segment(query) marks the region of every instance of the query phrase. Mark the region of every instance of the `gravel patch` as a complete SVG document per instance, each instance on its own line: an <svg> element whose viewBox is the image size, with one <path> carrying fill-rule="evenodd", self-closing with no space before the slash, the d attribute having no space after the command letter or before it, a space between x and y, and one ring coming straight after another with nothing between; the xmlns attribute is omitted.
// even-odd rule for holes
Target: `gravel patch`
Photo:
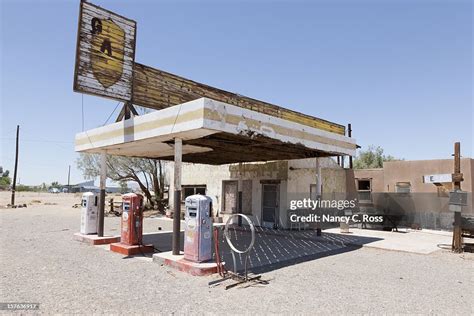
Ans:
<svg viewBox="0 0 474 316"><path fill-rule="evenodd" d="M140 314L161 313L198 314L211 313L292 314L361 313L382 314L450 314L469 315L474 313L474 256L470 254L455 254L442 250L429 255L422 255L364 248L323 257L264 273L263 277L270 284L236 288L227 291L221 286L209 288L208 283L217 277L193 277L141 258L127 258L105 250L101 247L88 246L73 240L73 233L79 231L80 210L58 205L32 205L25 209L0 209L1 238L0 251L1 277L0 302L36 302L41 304L40 311L47 314L60 313L77 313L81 314L100 313L136 313ZM160 225L164 230L171 229L171 221L147 217L144 231L155 232ZM105 224L106 232L119 233L119 218L108 217Z"/></svg>

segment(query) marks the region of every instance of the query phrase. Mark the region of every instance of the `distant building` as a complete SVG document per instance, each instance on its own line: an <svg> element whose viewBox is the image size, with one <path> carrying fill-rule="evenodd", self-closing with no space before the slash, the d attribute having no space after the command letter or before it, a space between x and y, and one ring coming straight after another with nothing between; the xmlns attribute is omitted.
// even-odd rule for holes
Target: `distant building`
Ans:
<svg viewBox="0 0 474 316"><path fill-rule="evenodd" d="M354 170L354 174L360 207L368 211L398 214L403 217L402 221L405 225L422 228L451 230L453 226L453 213L448 209L449 192L453 190L451 175L453 173L454 163L452 159L439 159L437 160L400 161L384 162L383 168ZM461 160L461 170L464 180L461 184L462 191L468 191L468 206L463 207L463 213L473 214L474 198L472 194L474 181L474 159L465 158Z"/></svg>
<svg viewBox="0 0 474 316"><path fill-rule="evenodd" d="M99 190L99 188L95 186L94 185L94 180L90 180L85 182L79 183L75 185L71 186L70 191L71 193L86 192L98 192Z"/></svg>
<svg viewBox="0 0 474 316"><path fill-rule="evenodd" d="M72 193L85 192L99 192L100 188L94 184L95 180L91 180L85 182L79 183L75 185L71 186L70 192ZM106 192L109 193L120 193L121 188L119 187L113 187L110 186L106 187Z"/></svg>

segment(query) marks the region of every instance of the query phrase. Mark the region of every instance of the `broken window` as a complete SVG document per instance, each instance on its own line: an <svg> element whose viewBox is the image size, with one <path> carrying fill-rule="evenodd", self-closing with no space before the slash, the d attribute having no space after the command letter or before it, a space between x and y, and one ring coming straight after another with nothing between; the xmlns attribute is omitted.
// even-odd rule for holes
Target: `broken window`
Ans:
<svg viewBox="0 0 474 316"><path fill-rule="evenodd" d="M182 199L183 201L189 196L197 194L205 195L206 193L206 185L184 185L183 187L182 185L182 190L183 194L182 195Z"/></svg>
<svg viewBox="0 0 474 316"><path fill-rule="evenodd" d="M372 201L371 191L371 179L356 179L357 183L358 197L359 201Z"/></svg>

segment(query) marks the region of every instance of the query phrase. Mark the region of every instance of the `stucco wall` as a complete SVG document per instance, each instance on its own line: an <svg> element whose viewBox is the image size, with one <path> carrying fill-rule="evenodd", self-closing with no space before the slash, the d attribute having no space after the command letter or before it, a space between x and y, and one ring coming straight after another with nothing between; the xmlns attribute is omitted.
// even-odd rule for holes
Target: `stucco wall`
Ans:
<svg viewBox="0 0 474 316"><path fill-rule="evenodd" d="M384 187L386 192L395 192L395 186L397 182L410 182L413 192L423 193L437 192L437 189L435 185L428 183L423 183L423 175L442 174L449 174L453 173L454 163L452 159L441 159L439 160L405 161L397 161L385 162L383 167L384 173ZM462 189L469 192L472 192L472 159L466 158L461 159L461 171L464 175L464 180L462 183Z"/></svg>
<svg viewBox="0 0 474 316"><path fill-rule="evenodd" d="M216 166L197 164L183 164L182 175L182 185L193 185L206 184L206 194L213 199L213 214L220 213L226 221L227 215L222 213L222 182L226 180L252 180L252 220L259 225L261 221L262 195L262 180L279 180L279 227L288 227L288 211L291 199L300 198L310 198L310 184L316 184L316 158L284 161L278 161L262 163L255 163L235 164ZM337 165L332 158L320 158L320 164L322 171L323 194L330 199L334 192L344 192L346 188L346 172ZM168 173L170 177L170 192L174 192L173 181L173 162L168 165ZM171 198L170 203L171 208L173 202Z"/></svg>
<svg viewBox="0 0 474 316"><path fill-rule="evenodd" d="M384 185L384 169L380 168L378 169L359 169L354 170L354 174L356 179L371 179L372 191L375 192L383 192L385 188Z"/></svg>
<svg viewBox="0 0 474 316"><path fill-rule="evenodd" d="M450 182L437 186L431 183L424 183L422 176L440 174L449 174L453 173L454 162L451 158L441 160L403 161L384 162L383 169L354 170L356 179L372 179L372 200L375 211L387 214L403 216L403 221L406 225L434 229L452 229L453 215L448 206L448 192L453 189ZM474 159L464 158L461 162L461 171L465 180L461 183L462 190L467 191L469 205L463 208L463 214L473 214L474 197L472 193L474 163ZM396 193L396 186L398 182L410 182L410 194Z"/></svg>

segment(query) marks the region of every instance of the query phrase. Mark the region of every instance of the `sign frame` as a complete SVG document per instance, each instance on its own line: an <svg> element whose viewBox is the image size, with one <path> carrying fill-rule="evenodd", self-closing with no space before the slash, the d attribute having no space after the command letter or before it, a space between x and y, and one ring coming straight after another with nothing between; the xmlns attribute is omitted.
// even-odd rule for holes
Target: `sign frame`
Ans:
<svg viewBox="0 0 474 316"><path fill-rule="evenodd" d="M73 91L107 98L129 103L133 98L133 87L136 46L136 38L137 22L133 20L89 2L81 0L79 13L76 43L76 50L74 74ZM96 11L98 15L90 20L92 25L92 19L97 18L103 23L107 23L118 30L119 28L123 33L123 43L122 60L116 61L111 62L122 65L121 73L114 83L108 82L109 86L105 86L93 71L93 64L99 64L98 62L92 61L94 52L93 49L94 32L91 25L88 29L83 26L87 24L85 18L85 11ZM98 52L112 56L113 48L116 44L112 38L112 44L109 43L109 50L105 50ZM130 27L126 31L119 25ZM105 66L112 58L102 63ZM108 74L103 77L110 81ZM99 32L103 31L101 23ZM92 31L92 35L87 33Z"/></svg>

